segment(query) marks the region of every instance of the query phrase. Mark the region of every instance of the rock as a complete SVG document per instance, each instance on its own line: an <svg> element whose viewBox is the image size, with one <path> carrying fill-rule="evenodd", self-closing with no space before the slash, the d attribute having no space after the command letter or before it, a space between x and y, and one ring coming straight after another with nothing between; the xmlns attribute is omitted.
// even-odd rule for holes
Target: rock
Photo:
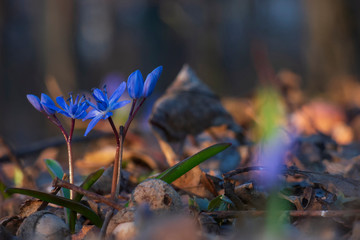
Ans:
<svg viewBox="0 0 360 240"><path fill-rule="evenodd" d="M180 196L170 185L163 181L158 179L150 179L139 184L134 190L132 194L130 199L129 206L137 206L144 203L148 204L150 209L156 213L176 213L182 209L182 204Z"/></svg>
<svg viewBox="0 0 360 240"><path fill-rule="evenodd" d="M24 239L29 240L33 239L40 240L59 240L66 239L70 240L70 233L68 227L63 220L54 214L48 211L38 211L25 219L18 230L17 235L20 239Z"/></svg>
<svg viewBox="0 0 360 240"><path fill-rule="evenodd" d="M107 230L107 237L111 234L114 239L131 239L137 233L137 228L143 225L141 220L152 221L148 219L153 217L152 213L159 215L174 213L179 212L182 208L182 204L180 196L170 185L161 180L155 179L150 179L139 184L134 190L129 203L129 207L118 212L111 218ZM136 214L137 216L137 222L136 219Z"/></svg>
<svg viewBox="0 0 360 240"><path fill-rule="evenodd" d="M13 240L18 239L14 236L8 231L7 230L4 226L0 225L0 239L4 239Z"/></svg>
<svg viewBox="0 0 360 240"><path fill-rule="evenodd" d="M134 222L127 222L119 224L113 231L112 234L112 238L115 240L129 240L134 239L137 233L138 232Z"/></svg>
<svg viewBox="0 0 360 240"><path fill-rule="evenodd" d="M113 232L116 227L120 224L128 222L133 222L135 217L135 208L131 207L123 209L115 214L111 219L107 228L107 235L108 235Z"/></svg>
<svg viewBox="0 0 360 240"><path fill-rule="evenodd" d="M111 188L113 172L113 166L107 168L99 179L94 183L90 189L90 191L92 191L101 195L105 195L110 193L111 192ZM121 170L121 189L126 189L128 184L128 180L130 175L130 173L124 170Z"/></svg>

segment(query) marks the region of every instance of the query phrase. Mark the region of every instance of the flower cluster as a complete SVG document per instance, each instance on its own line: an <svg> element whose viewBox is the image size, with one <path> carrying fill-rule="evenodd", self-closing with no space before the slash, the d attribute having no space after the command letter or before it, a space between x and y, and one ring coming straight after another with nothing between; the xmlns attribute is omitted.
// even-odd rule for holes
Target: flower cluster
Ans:
<svg viewBox="0 0 360 240"><path fill-rule="evenodd" d="M88 108L88 104L84 101L84 97L79 98L79 94L74 101L71 93L69 100L68 98L69 103L68 105L62 96L56 98L56 101L61 108L57 107L51 98L42 92L41 97L41 101L37 96L30 94L26 95L29 101L34 107L36 109L41 112L45 112L48 115L53 115L56 113L60 113L67 117L74 119L80 119L84 118L87 114L86 109Z"/></svg>
<svg viewBox="0 0 360 240"><path fill-rule="evenodd" d="M151 95L162 71L161 66L152 71L147 77L143 84L143 78L139 69L129 76L128 83L128 91L129 95L132 99L132 105L128 119L124 126L120 126L120 131L119 133L111 118L113 111L122 107L131 102L130 100L119 101L126 88L126 83L123 81L109 98L105 85L102 90L97 88L93 89L92 93L95 103L78 95L75 99L75 101L71 93L67 103L62 96L56 98L56 102L60 107L56 106L53 100L47 95L42 92L40 100L36 95L28 94L27 97L30 103L39 111L44 113L50 121L54 123L61 131L66 141L68 150L69 170L69 180L72 185L74 182L74 173L71 142L76 119L91 120L85 132L85 136L91 131L100 120L104 119L108 119L113 130L116 139L117 145L114 163L114 168L111 192L111 196L114 200L119 193L120 185L121 166L122 156L122 150L123 142L130 124L137 112L144 102L147 97ZM67 117L72 119L70 133L66 131L57 117L55 113L59 113ZM70 191L70 198L73 199L73 191ZM87 110L89 107L93 108L88 113ZM141 103L136 101L142 97Z"/></svg>
<svg viewBox="0 0 360 240"><path fill-rule="evenodd" d="M60 107L56 106L53 100L47 95L43 93L41 95L41 99L34 95L30 94L27 95L29 102L33 105L35 109L48 115L53 117L53 122L59 126L55 113L59 113L74 120L79 119L86 120L91 119L91 120L85 132L85 137L101 119L107 119L113 115L113 111L126 105L131 102L130 100L120 101L119 100L126 88L126 83L122 82L112 95L109 98L105 85L102 90L97 88L93 89L92 94L96 103L93 103L84 97L79 97L79 95L74 99L71 93L67 103L62 96L56 98L56 102ZM144 82L141 72L137 70L130 75L127 82L129 96L134 100L142 98L145 99L151 95L162 72L162 66L159 66L149 74ZM88 106L92 107L91 111L87 112Z"/></svg>

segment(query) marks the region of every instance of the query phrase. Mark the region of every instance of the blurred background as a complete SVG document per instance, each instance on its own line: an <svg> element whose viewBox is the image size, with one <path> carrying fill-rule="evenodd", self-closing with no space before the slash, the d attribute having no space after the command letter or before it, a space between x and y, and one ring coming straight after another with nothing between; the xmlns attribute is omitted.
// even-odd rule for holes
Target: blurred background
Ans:
<svg viewBox="0 0 360 240"><path fill-rule="evenodd" d="M49 122L28 103L25 95L31 93L39 96L43 92L48 93L49 85L55 83L63 93L89 91L100 84L108 74L116 73L126 80L128 75L139 68L145 76L157 66L164 65L164 70L153 97L160 96L175 77L184 63L188 63L203 81L221 97L243 97L251 94L258 82L258 75L254 66L254 52L262 48L275 74L283 69L287 69L299 75L303 80L303 86L308 93L315 95L324 92L337 85L341 79L356 78L359 72L360 2L355 0L274 0L270 1L258 0L207 0L179 0L175 1L161 0L75 0L0 0L0 135L18 149L32 142L61 134Z"/></svg>

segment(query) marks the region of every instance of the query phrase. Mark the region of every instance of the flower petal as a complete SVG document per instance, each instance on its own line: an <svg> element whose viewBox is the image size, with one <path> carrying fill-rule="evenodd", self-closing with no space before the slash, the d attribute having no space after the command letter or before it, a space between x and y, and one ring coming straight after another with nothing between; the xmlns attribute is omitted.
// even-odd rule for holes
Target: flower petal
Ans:
<svg viewBox="0 0 360 240"><path fill-rule="evenodd" d="M88 100L86 100L86 103L90 106L95 109L97 109L97 106L90 101Z"/></svg>
<svg viewBox="0 0 360 240"><path fill-rule="evenodd" d="M138 70L137 70L131 74L128 79L127 83L129 96L134 99L138 99L138 98L142 97L142 95L144 83L143 77L140 71Z"/></svg>
<svg viewBox="0 0 360 240"><path fill-rule="evenodd" d="M93 118L90 122L85 132L84 136L88 136L87 135L94 127L102 118L102 115L100 115L96 116L94 119Z"/></svg>
<svg viewBox="0 0 360 240"><path fill-rule="evenodd" d="M88 119L92 119L100 115L101 115L103 114L96 109L91 110L88 114L87 112L87 115L83 118L83 122L84 121Z"/></svg>
<svg viewBox="0 0 360 240"><path fill-rule="evenodd" d="M108 100L105 95L104 92L97 88L93 90L93 95L96 101L99 102L97 101L102 101L107 102Z"/></svg>
<svg viewBox="0 0 360 240"><path fill-rule="evenodd" d="M41 111L39 112L43 111L43 109L41 105L40 100L37 96L30 94L28 94L27 97L28 100L36 110Z"/></svg>
<svg viewBox="0 0 360 240"><path fill-rule="evenodd" d="M145 81L143 91L143 97L147 97L151 95L160 76L162 72L163 68L164 67L160 66L155 69L149 74L148 75Z"/></svg>
<svg viewBox="0 0 360 240"><path fill-rule="evenodd" d="M112 111L116 109L120 108L126 105L132 101L128 100L123 100L125 101L121 101L116 103L112 105L110 111Z"/></svg>
<svg viewBox="0 0 360 240"><path fill-rule="evenodd" d="M79 97L79 95L77 95L77 96L74 103L72 104L77 105L78 105L79 101L78 103ZM71 94L71 100L73 103L73 98ZM81 102L82 97L80 100Z"/></svg>
<svg viewBox="0 0 360 240"><path fill-rule="evenodd" d="M88 110L89 104L88 106L87 102L84 102L80 103L79 107L78 112L86 112L87 108Z"/></svg>
<svg viewBox="0 0 360 240"><path fill-rule="evenodd" d="M98 101L97 104L97 109L100 111L107 111L109 108L109 103L104 101Z"/></svg>
<svg viewBox="0 0 360 240"><path fill-rule="evenodd" d="M65 116L70 118L74 117L67 112L60 109L59 111L58 109L58 113L65 115Z"/></svg>
<svg viewBox="0 0 360 240"><path fill-rule="evenodd" d="M85 111L80 111L82 112L78 112L74 117L76 119L82 119L86 117L87 116L87 112Z"/></svg>
<svg viewBox="0 0 360 240"><path fill-rule="evenodd" d="M79 108L79 106L77 105L70 105L69 113L74 116L76 115Z"/></svg>
<svg viewBox="0 0 360 240"><path fill-rule="evenodd" d="M65 99L61 96L60 96L56 98L56 101L60 107L64 109L66 111L68 111L68 105L66 103Z"/></svg>
<svg viewBox="0 0 360 240"><path fill-rule="evenodd" d="M124 82L122 82L112 95L109 100L109 104L110 106L119 100L119 99L125 90L126 86L126 83Z"/></svg>
<svg viewBox="0 0 360 240"><path fill-rule="evenodd" d="M57 107L56 106L52 99L47 95L43 93L41 95L41 103L44 110L48 115L52 115L56 113L57 111L62 110Z"/></svg>

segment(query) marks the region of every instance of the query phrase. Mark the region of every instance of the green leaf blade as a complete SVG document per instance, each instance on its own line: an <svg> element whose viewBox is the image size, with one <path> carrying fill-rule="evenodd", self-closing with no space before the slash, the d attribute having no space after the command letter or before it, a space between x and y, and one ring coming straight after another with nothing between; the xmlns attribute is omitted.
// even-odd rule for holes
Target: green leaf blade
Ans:
<svg viewBox="0 0 360 240"><path fill-rule="evenodd" d="M81 214L88 218L92 223L98 227L102 227L102 221L101 219L92 209L72 200L66 198L34 190L18 188L8 188L5 192L9 194L13 194L17 193L37 198L41 200L61 206L68 208Z"/></svg>
<svg viewBox="0 0 360 240"><path fill-rule="evenodd" d="M90 189L93 184L101 177L105 170L104 168L100 168L100 169L94 172L89 175L88 176L83 182L80 186L82 189L86 190ZM83 196L83 195L78 193L76 193L74 197L74 200L80 202Z"/></svg>
<svg viewBox="0 0 360 240"><path fill-rule="evenodd" d="M50 159L46 159L44 160L47 168L52 178L53 179L57 177L57 178L62 179L64 174L64 172L61 166L56 160ZM62 188L62 190L64 197L70 199L70 190L65 188Z"/></svg>
<svg viewBox="0 0 360 240"><path fill-rule="evenodd" d="M160 179L170 184L171 183L189 171L196 166L208 159L223 151L232 145L230 144L232 143L219 143L206 148L199 152L180 162L166 170L155 178Z"/></svg>

